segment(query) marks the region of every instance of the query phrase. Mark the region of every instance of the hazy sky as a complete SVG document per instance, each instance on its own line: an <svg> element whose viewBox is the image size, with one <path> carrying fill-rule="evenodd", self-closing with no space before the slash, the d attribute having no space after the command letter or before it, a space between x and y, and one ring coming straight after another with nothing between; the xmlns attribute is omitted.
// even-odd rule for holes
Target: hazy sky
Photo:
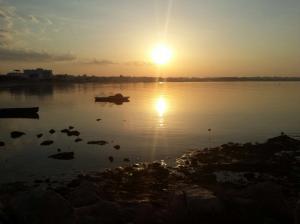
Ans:
<svg viewBox="0 0 300 224"><path fill-rule="evenodd" d="M4 73L10 70L37 67L43 67L52 69L57 73L108 75L155 75L164 74L170 76L199 76L248 75L300 75L300 0L0 0L0 72ZM151 63L150 53L154 45L160 42L165 42L173 50L173 57L169 64L159 69Z"/></svg>

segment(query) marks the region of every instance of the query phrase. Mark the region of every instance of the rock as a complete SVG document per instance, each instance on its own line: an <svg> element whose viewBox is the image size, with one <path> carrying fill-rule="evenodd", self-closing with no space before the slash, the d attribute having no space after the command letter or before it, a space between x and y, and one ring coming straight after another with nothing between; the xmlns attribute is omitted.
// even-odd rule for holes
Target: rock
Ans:
<svg viewBox="0 0 300 224"><path fill-rule="evenodd" d="M82 181L81 181L79 186L75 188L75 190L71 192L68 198L72 205L77 208L94 204L100 199L98 195L98 188L97 184L94 183L89 181L84 180Z"/></svg>
<svg viewBox="0 0 300 224"><path fill-rule="evenodd" d="M49 158L57 159L62 160L70 160L74 159L74 152L61 152L63 153L53 154L55 155L50 155Z"/></svg>
<svg viewBox="0 0 300 224"><path fill-rule="evenodd" d="M113 147L117 150L119 150L120 149L120 145L116 145Z"/></svg>
<svg viewBox="0 0 300 224"><path fill-rule="evenodd" d="M46 140L44 141L39 145L43 146L47 146L50 145L54 143L54 141L50 140Z"/></svg>
<svg viewBox="0 0 300 224"><path fill-rule="evenodd" d="M259 183L248 187L240 193L242 198L251 199L255 205L252 207L256 207L257 211L256 212L259 216L267 218L271 218L279 221L279 223L289 220L293 219L293 215L289 207L286 199L283 193L284 191L282 187L274 183L270 182L262 182L264 183Z"/></svg>
<svg viewBox="0 0 300 224"><path fill-rule="evenodd" d="M41 133L39 134L37 134L37 138L40 138L44 135Z"/></svg>
<svg viewBox="0 0 300 224"><path fill-rule="evenodd" d="M5 145L5 143L1 141L0 142L0 147L4 147Z"/></svg>
<svg viewBox="0 0 300 224"><path fill-rule="evenodd" d="M58 147L57 152L61 152L61 149L59 148Z"/></svg>
<svg viewBox="0 0 300 224"><path fill-rule="evenodd" d="M91 144L100 145L104 145L108 144L108 142L103 140L99 140L101 141L91 141L87 142L87 144Z"/></svg>
<svg viewBox="0 0 300 224"><path fill-rule="evenodd" d="M128 158L124 158L124 160L122 161L126 162L130 162L130 159Z"/></svg>
<svg viewBox="0 0 300 224"><path fill-rule="evenodd" d="M102 120L98 118L98 119L95 120L98 121L98 122Z"/></svg>
<svg viewBox="0 0 300 224"><path fill-rule="evenodd" d="M62 128L61 133L68 133L70 131L67 129L63 129Z"/></svg>
<svg viewBox="0 0 300 224"><path fill-rule="evenodd" d="M71 130L75 128L73 126L69 126L69 130Z"/></svg>
<svg viewBox="0 0 300 224"><path fill-rule="evenodd" d="M221 221L221 217L223 213L223 206L220 200L210 191L204 188L199 187L195 185L193 186L177 186L178 189L182 189L182 191L176 191L170 195L169 200L169 208L170 218L173 223L175 221L181 224L180 220L189 223L189 222L196 223L200 222L207 223L219 223L216 221Z"/></svg>
<svg viewBox="0 0 300 224"><path fill-rule="evenodd" d="M122 219L121 210L118 204L111 202L103 200L99 200L97 203L89 206L82 207L75 209L75 211L77 219L77 223L95 224L100 223L114 224L115 223L125 223Z"/></svg>
<svg viewBox="0 0 300 224"><path fill-rule="evenodd" d="M75 221L74 211L69 202L62 197L58 194L53 191L40 189L37 189L26 192L20 193L12 200L10 208L14 217L16 218L17 223L32 224L73 224Z"/></svg>
<svg viewBox="0 0 300 224"><path fill-rule="evenodd" d="M79 142L84 141L80 138L77 138L76 137L75 142Z"/></svg>
<svg viewBox="0 0 300 224"><path fill-rule="evenodd" d="M79 136L80 134L80 132L78 131L68 131L67 135L68 133L68 136Z"/></svg>
<svg viewBox="0 0 300 224"><path fill-rule="evenodd" d="M24 132L14 131L12 132L11 133L11 138L18 138L26 134Z"/></svg>
<svg viewBox="0 0 300 224"><path fill-rule="evenodd" d="M298 200L295 211L295 224L300 224L300 200Z"/></svg>
<svg viewBox="0 0 300 224"><path fill-rule="evenodd" d="M50 134L54 134L56 132L54 131L56 130L53 129L49 130L49 132Z"/></svg>
<svg viewBox="0 0 300 224"><path fill-rule="evenodd" d="M110 162L113 162L114 160L115 159L111 156L108 157L108 158Z"/></svg>

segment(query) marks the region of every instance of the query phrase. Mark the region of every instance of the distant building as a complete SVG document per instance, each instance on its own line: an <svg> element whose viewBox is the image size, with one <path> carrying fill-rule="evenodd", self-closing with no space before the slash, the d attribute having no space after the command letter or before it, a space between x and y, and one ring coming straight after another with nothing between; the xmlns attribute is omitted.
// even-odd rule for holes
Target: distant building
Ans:
<svg viewBox="0 0 300 224"><path fill-rule="evenodd" d="M38 69L28 69L24 70L24 76L28 78L47 79L49 79L53 77L53 73L52 70L47 70L40 68L36 68Z"/></svg>

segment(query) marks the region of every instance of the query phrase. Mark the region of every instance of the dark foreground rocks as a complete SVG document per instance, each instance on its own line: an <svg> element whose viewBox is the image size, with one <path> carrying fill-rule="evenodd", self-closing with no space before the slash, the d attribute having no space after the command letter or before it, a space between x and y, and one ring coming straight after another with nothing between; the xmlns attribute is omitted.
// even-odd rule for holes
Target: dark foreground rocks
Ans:
<svg viewBox="0 0 300 224"><path fill-rule="evenodd" d="M168 167L163 161L151 163L136 164L105 171L82 174L70 182L55 187L50 184L41 189L42 185L33 189L23 184L8 185L0 187L0 223L33 224L44 223L48 224L55 223L94 224L103 223L161 223L201 223L208 224L231 223L236 224L240 223L253 224L284 223L299 224L300 218L300 202L299 198L300 170L299 158L300 142L285 135L281 135L262 144L238 144L230 143L219 147L191 152L179 158L177 167Z"/></svg>

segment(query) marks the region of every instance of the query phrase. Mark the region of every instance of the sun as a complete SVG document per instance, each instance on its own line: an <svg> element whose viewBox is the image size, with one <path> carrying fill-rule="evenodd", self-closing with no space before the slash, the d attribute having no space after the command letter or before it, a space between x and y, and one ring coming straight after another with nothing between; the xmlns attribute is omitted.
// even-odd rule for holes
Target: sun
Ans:
<svg viewBox="0 0 300 224"><path fill-rule="evenodd" d="M151 55L153 62L158 65L162 65L167 64L170 60L172 56L172 52L170 48L167 45L163 44L157 44L153 49Z"/></svg>

